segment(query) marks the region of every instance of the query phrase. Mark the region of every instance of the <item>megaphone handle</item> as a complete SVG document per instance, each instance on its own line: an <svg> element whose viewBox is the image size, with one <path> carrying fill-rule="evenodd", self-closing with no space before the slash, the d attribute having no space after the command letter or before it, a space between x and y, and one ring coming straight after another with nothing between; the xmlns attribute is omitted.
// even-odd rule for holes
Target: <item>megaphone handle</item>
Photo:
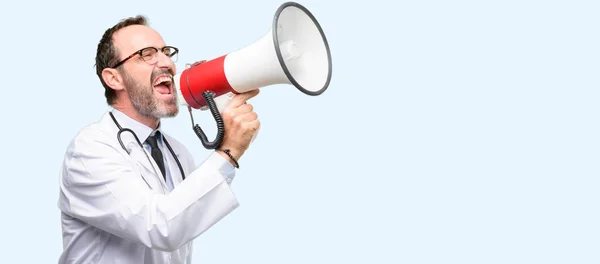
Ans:
<svg viewBox="0 0 600 264"><path fill-rule="evenodd" d="M224 123L221 116L216 104L214 100L214 93L210 91L206 91L202 93L207 105L211 112L216 122L217 126L217 133L216 137L214 141L210 142L202 129L198 124L194 124L193 115L192 117L191 108L189 108L193 129L194 131L201 141L204 147L208 149L215 149L219 147L223 139L224 135Z"/></svg>

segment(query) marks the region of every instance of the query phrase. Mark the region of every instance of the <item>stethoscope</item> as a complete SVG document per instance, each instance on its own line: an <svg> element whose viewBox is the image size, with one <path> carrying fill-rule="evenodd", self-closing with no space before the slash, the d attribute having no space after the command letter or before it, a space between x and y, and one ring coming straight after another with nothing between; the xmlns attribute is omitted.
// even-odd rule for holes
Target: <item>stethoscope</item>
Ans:
<svg viewBox="0 0 600 264"><path fill-rule="evenodd" d="M145 150L142 143L137 136L134 131L128 128L122 128L114 116L112 112L108 112L116 125L119 129L117 136L119 142L123 149L130 155L130 150L127 149L121 139L121 133L128 132L132 134L140 147L141 147L150 164L153 164L149 156ZM175 153L169 143L167 142L166 137L163 136L162 138L165 144L169 150L176 162L180 171L183 180L185 180L185 174L181 164ZM154 172L157 176L159 175L153 165ZM142 177L149 187L152 188L148 182Z"/></svg>

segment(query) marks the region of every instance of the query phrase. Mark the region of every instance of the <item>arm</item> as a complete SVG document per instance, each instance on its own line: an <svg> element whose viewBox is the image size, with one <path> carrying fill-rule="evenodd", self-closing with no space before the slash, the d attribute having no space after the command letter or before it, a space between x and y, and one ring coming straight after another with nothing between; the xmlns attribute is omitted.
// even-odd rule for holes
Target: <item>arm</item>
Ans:
<svg viewBox="0 0 600 264"><path fill-rule="evenodd" d="M68 201L61 203L61 208L65 213L113 234L145 245L158 250L173 251L201 234L237 207L238 202L221 172L226 161L214 154L194 171L168 195L153 193L132 166L134 166L114 147L95 139L91 136L85 139L79 139L67 151L63 172L63 179L61 189Z"/></svg>

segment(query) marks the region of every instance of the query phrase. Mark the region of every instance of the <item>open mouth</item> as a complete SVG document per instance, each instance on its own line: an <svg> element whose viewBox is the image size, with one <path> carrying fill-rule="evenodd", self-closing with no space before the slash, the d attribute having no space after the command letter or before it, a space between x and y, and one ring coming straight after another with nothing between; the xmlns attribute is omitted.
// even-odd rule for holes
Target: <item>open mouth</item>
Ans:
<svg viewBox="0 0 600 264"><path fill-rule="evenodd" d="M173 80L171 76L169 75L161 75L154 80L153 85L154 89L159 93L163 95L172 95L173 90L172 87Z"/></svg>

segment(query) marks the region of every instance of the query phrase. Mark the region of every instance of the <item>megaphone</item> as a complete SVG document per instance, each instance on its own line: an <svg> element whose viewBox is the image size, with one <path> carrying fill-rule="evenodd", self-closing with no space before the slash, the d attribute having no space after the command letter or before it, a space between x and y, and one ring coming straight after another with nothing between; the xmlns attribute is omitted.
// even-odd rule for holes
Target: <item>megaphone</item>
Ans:
<svg viewBox="0 0 600 264"><path fill-rule="evenodd" d="M268 33L257 41L244 48L196 65L190 66L174 77L178 99L180 104L188 107L191 116L191 109L210 110L217 124L217 134L215 140L210 142L200 127L195 125L192 116L192 127L206 149L216 149L220 144L224 134L223 122L220 114L232 95L249 91L276 84L290 84L306 95L315 96L322 94L328 87L331 79L332 71L332 62L329 46L323 30L311 12L301 5L295 2L285 2L277 9L272 22L272 26Z"/></svg>

